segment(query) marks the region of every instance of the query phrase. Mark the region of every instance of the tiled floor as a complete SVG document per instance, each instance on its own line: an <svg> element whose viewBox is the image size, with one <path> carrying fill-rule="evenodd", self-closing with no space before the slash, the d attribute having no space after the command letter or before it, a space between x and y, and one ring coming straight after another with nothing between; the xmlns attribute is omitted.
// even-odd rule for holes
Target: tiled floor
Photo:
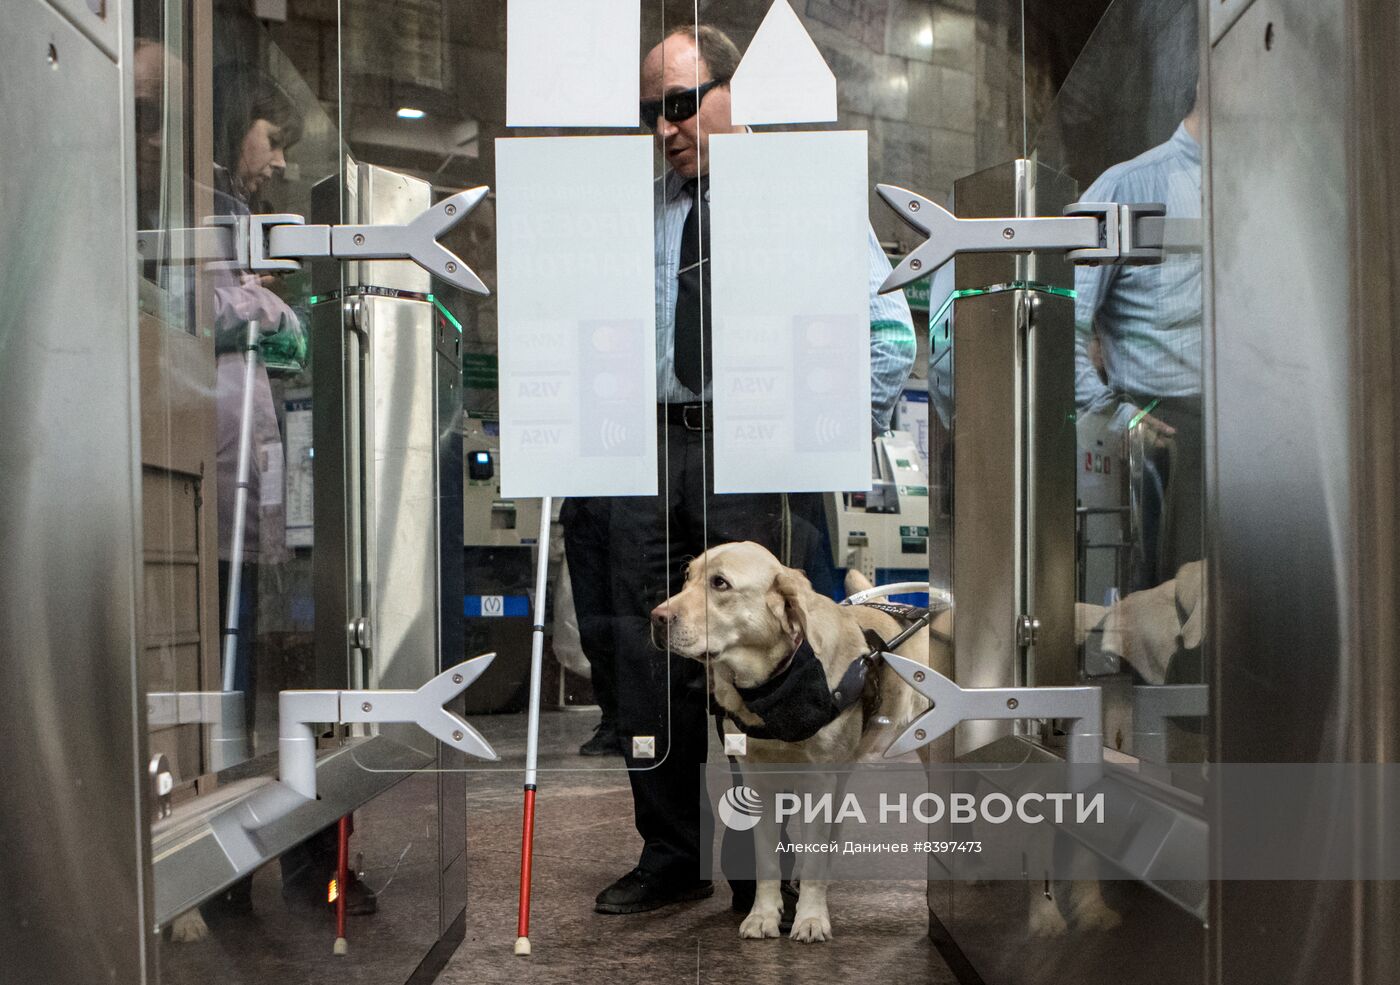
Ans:
<svg viewBox="0 0 1400 985"><path fill-rule="evenodd" d="M620 760L583 759L575 753L595 722L589 713L553 712L542 719L530 957L514 956L520 852L524 716L481 716L472 719L503 757L499 768L474 770L466 778L468 896L465 936L439 975L441 985L564 983L763 983L839 985L953 985L954 977L929 939L924 882L836 883L829 894L835 940L809 946L786 939L741 942L725 884L710 899L632 916L597 916L591 907L597 891L635 864L641 844L633 828L630 789ZM438 935L437 779L427 772L409 777L357 812L352 850L363 855L366 882L381 892L378 914L350 920L350 954L332 958L333 920L324 903L312 914L284 905L278 864L265 865L253 879L253 913L216 923L207 939L186 943L162 942L155 952L162 982L189 985L397 985L409 980ZM1200 923L1148 890L1119 881L1104 884L1105 899L1123 918L1118 930L1086 927L1048 939L1031 936L1032 905L1043 897L1039 884L1005 882L962 886L939 906L948 927L989 983L1112 985L1180 985L1201 980L1203 938Z"/></svg>
<svg viewBox="0 0 1400 985"><path fill-rule="evenodd" d="M591 909L596 892L635 865L641 845L633 827L630 788L620 759L584 759L575 753L596 720L588 712L553 712L542 718L530 957L514 956L519 876L524 716L482 716L471 719L502 755L500 768L470 772L466 779L468 901L465 938L437 979L443 985L563 983L757 982L943 985L955 981L928 939L924 883L844 883L833 886L830 896L835 941L807 946L785 939L741 942L726 884L710 899L634 916L601 916ZM287 909L282 900L279 866L269 863L253 877L253 913L215 923L206 939L182 944L164 940L156 951L163 982L185 985L400 985L411 976L438 933L437 784L431 773L412 776L357 812L352 851L363 854L366 882L380 891L379 912L349 922L349 955L332 958L333 923L327 906L310 913Z"/></svg>
<svg viewBox="0 0 1400 985"><path fill-rule="evenodd" d="M632 824L632 803L626 776L618 769L552 773L547 767L621 766L621 760L585 760L569 754L588 733L593 720L573 712L545 716L543 748L551 750L539 783L530 957L514 957L520 853L520 776L484 773L469 779L469 886L466 938L437 980L444 985L483 985L496 982L539 983L782 982L786 983L876 981L883 985L952 983L953 977L926 937L928 925L923 883L872 884L847 882L833 887L830 896L834 941L806 946L787 939L742 942L737 935L741 916L731 912L727 886L718 886L714 898L632 916L595 915L591 904L598 890L634 865L641 846ZM498 746L505 759L513 754L503 729Z"/></svg>

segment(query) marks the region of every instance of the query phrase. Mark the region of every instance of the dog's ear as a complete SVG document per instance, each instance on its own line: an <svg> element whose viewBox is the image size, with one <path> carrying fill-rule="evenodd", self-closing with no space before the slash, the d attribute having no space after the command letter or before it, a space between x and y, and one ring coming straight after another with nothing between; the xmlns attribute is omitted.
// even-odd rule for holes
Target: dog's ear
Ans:
<svg viewBox="0 0 1400 985"><path fill-rule="evenodd" d="M809 580L799 571L783 567L776 576L769 594L769 606L783 627L787 636L808 635L808 618L807 599L812 590Z"/></svg>

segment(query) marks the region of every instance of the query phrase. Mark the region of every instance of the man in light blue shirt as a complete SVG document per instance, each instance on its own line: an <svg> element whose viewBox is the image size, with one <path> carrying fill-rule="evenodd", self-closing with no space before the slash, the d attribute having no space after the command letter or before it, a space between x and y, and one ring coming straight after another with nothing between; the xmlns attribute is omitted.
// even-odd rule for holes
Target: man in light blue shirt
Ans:
<svg viewBox="0 0 1400 985"><path fill-rule="evenodd" d="M1199 252L1170 252L1161 264L1076 268L1076 401L1079 415L1103 415L1111 437L1141 444L1144 457L1136 519L1140 534L1126 591L1147 588L1174 577L1181 564L1201 557L1201 497L1202 475L1201 412L1202 267ZM1168 141L1106 171L1080 198L1085 201L1127 203L1164 202L1168 218L1199 219L1202 213L1199 113L1194 107Z"/></svg>
<svg viewBox="0 0 1400 985"><path fill-rule="evenodd" d="M714 494L709 371L708 143L710 134L744 132L731 122L729 84L740 59L734 44L717 29L702 26L675 31L647 55L642 68L642 121L654 130L667 170L656 186L656 257L658 444L661 454L660 496L575 500L565 521L572 578L584 648L598 681L600 669L617 703L611 714L633 787L635 823L644 843L638 865L597 895L596 910L605 913L634 913L712 894L711 881L700 877L700 842L709 840L713 822L696 783L707 756L710 720L706 666L674 656L652 632L650 610L682 586L686 561L718 543L748 539L767 547L785 564L805 571L818 591L838 593L820 494ZM872 392L871 429L883 433L917 351L910 312L901 293L882 298L875 292L891 269L871 232L869 236L870 330ZM735 884L734 909L745 913L753 901L753 882ZM655 736L655 757L633 758L632 736Z"/></svg>

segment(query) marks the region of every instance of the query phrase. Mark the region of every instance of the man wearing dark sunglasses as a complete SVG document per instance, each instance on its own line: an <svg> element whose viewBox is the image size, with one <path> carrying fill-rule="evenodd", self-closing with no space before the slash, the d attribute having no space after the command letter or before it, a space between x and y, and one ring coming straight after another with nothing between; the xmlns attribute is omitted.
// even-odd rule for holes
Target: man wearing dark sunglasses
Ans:
<svg viewBox="0 0 1400 985"><path fill-rule="evenodd" d="M689 27L675 30L647 55L642 66L642 97L640 113L644 125L655 133L669 168L684 180L708 173L708 145L710 134L743 132L731 122L729 81L739 66L740 54L731 40L717 29L702 25L697 29Z"/></svg>
<svg viewBox="0 0 1400 985"><path fill-rule="evenodd" d="M640 116L644 127L652 131L656 130L659 118L663 117L671 123L680 123L692 118L698 110L700 103L708 92L718 86L727 84L729 79L712 79L695 87L667 93L660 98L642 100L640 106Z"/></svg>
<svg viewBox="0 0 1400 985"><path fill-rule="evenodd" d="M705 666L652 645L649 611L682 586L684 562L720 542L749 540L762 544L788 565L805 571L818 592L838 593L820 494L714 494L710 424L709 142L711 135L745 132L732 122L729 83L741 58L735 45L720 30L702 25L677 29L647 55L642 65L640 118L653 131L668 168L656 184L656 249L658 445L662 456L661 495L570 502L598 522L565 522L565 534L583 646L599 683L612 692L616 708L603 707L605 721L612 720L629 768L637 829L644 842L638 866L597 895L599 913L636 913L713 894L711 882L700 878L700 845L710 839L713 822L698 790L699 769L707 760L710 723ZM883 298L874 293L891 268L870 232L872 428L883 433L916 352L911 317L901 294ZM733 909L747 913L754 896L753 882L734 883ZM654 756L633 757L633 736L654 736ZM725 841L724 854L745 848Z"/></svg>
<svg viewBox="0 0 1400 985"><path fill-rule="evenodd" d="M641 100L640 113L644 126L657 134L672 170L688 179L708 171L708 136L716 132L736 132L729 123L730 109L728 78L712 78L696 86L685 88L667 88L663 95ZM695 71L694 58L676 58L672 63L680 65L679 72ZM706 96L716 89L720 90L706 107ZM714 126L723 126L717 131Z"/></svg>

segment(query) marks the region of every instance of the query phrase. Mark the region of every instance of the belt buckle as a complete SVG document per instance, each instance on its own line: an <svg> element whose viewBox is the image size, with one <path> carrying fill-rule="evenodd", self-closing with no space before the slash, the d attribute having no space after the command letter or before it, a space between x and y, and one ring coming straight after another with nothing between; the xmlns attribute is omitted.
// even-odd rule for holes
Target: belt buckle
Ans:
<svg viewBox="0 0 1400 985"><path fill-rule="evenodd" d="M685 428L690 431L701 432L706 431L704 409L704 404L684 404L682 410L682 422ZM694 421L692 417L692 411L694 411Z"/></svg>

